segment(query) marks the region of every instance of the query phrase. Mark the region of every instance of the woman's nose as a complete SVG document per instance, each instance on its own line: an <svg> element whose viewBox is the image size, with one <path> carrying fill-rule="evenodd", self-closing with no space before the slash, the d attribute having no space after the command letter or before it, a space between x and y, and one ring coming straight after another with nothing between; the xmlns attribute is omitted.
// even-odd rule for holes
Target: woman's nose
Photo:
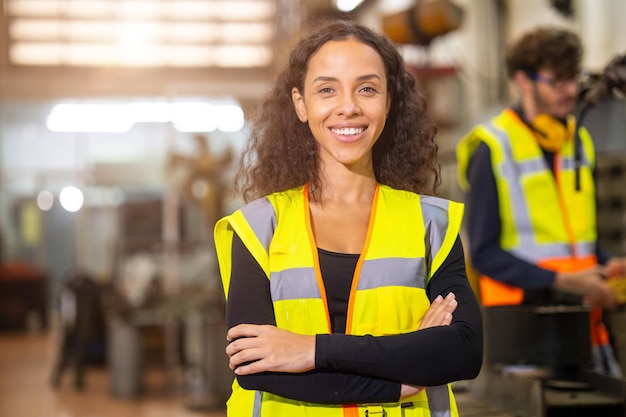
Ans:
<svg viewBox="0 0 626 417"><path fill-rule="evenodd" d="M340 95L340 100L337 107L338 114L348 115L352 115L360 113L360 108L357 101L353 95L348 93Z"/></svg>

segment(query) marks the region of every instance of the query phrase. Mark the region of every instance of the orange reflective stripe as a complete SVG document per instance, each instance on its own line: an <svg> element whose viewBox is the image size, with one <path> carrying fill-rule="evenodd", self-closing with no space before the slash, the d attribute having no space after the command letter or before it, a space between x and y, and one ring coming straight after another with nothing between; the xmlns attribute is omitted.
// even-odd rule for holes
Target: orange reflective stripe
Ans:
<svg viewBox="0 0 626 417"><path fill-rule="evenodd" d="M595 255L590 255L585 257L571 258L545 259L539 262L538 266L542 268L558 272L574 272L593 267L597 265L597 259Z"/></svg>
<svg viewBox="0 0 626 417"><path fill-rule="evenodd" d="M344 405L343 407L344 417L359 417L358 406L356 405Z"/></svg>
<svg viewBox="0 0 626 417"><path fill-rule="evenodd" d="M487 306L512 305L518 305L522 303L524 296L523 290L517 287L511 286L485 276L481 276L479 280L480 292L480 298L482 305ZM549 270L560 272L573 272L593 267L597 264L597 259L594 254L583 258L547 259L539 262L538 266Z"/></svg>
<svg viewBox="0 0 626 417"><path fill-rule="evenodd" d="M485 276L481 276L479 280L480 292L480 298L483 306L518 305L522 303L524 296L523 290L517 287L511 286Z"/></svg>
<svg viewBox="0 0 626 417"><path fill-rule="evenodd" d="M575 244L576 238L571 225L570 218L568 210L563 194L561 184L561 172L562 158L557 152L554 162L555 166L554 170L555 174L555 181L557 186L558 200L562 215L564 224L573 253L574 257L578 256L577 255L577 249Z"/></svg>

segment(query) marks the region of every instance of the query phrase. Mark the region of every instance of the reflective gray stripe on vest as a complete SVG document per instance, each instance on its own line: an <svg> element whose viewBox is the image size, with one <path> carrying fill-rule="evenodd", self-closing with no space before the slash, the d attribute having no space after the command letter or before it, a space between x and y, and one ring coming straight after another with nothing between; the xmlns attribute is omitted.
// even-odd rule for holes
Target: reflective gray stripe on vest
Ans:
<svg viewBox="0 0 626 417"><path fill-rule="evenodd" d="M255 391L254 395L253 410L252 417L261 417L262 400L263 392L259 391Z"/></svg>
<svg viewBox="0 0 626 417"><path fill-rule="evenodd" d="M294 268L276 272L272 272L270 276L270 287L273 301L296 299L321 298L321 294L317 282L314 269L311 267L304 267L302 268Z"/></svg>
<svg viewBox="0 0 626 417"><path fill-rule="evenodd" d="M366 260L363 264L359 278L358 286L359 290L390 286L401 286L415 288L425 288L424 258L382 258L380 259ZM302 268L293 268L271 273L270 282L271 293L274 301L296 299L319 298L321 297L314 270L311 266Z"/></svg>
<svg viewBox="0 0 626 417"><path fill-rule="evenodd" d="M566 157L568 158L563 158L561 162L561 168L563 171L568 170L574 170L575 168L575 159L572 157ZM583 166L589 166L589 161L586 155L583 152L582 157L582 162Z"/></svg>
<svg viewBox="0 0 626 417"><path fill-rule="evenodd" d="M439 198L428 196L420 196L423 219L424 219L425 233L430 239L425 242L426 247L425 250L426 259L428 260L427 265L430 266L435 256L441 248L449 225L448 213L449 201ZM430 271L426 271L427 275Z"/></svg>
<svg viewBox="0 0 626 417"><path fill-rule="evenodd" d="M245 206L240 210L262 245L267 253L268 252L277 222L276 214L273 206L267 198L264 198L254 201Z"/></svg>
<svg viewBox="0 0 626 417"><path fill-rule="evenodd" d="M429 408L431 417L451 417L450 400L449 391L447 385L438 386L430 387L425 388L428 399Z"/></svg>
<svg viewBox="0 0 626 417"><path fill-rule="evenodd" d="M359 278L358 287L359 290L390 286L399 286L415 288L425 288L425 267L423 258L382 258L380 259L366 260L363 264Z"/></svg>
<svg viewBox="0 0 626 417"><path fill-rule="evenodd" d="M546 169L546 165L544 160L542 156L537 157L529 160L518 162L517 164L513 164L513 167L507 166L506 170L511 176L515 175L516 170L519 176L532 174L544 172ZM503 166L503 170L505 169Z"/></svg>
<svg viewBox="0 0 626 417"><path fill-rule="evenodd" d="M572 255L571 245L567 243L537 244L529 215L527 203L519 179L520 175L541 172L548 169L545 160L541 157L519 163L514 161L509 135L491 121L485 125L489 131L499 139L505 158L499 167L501 173L509 187L510 204L519 238L518 244L510 252L527 261L535 263L541 259L559 257L568 257ZM577 243L577 250L580 255L587 255L593 253L593 243Z"/></svg>

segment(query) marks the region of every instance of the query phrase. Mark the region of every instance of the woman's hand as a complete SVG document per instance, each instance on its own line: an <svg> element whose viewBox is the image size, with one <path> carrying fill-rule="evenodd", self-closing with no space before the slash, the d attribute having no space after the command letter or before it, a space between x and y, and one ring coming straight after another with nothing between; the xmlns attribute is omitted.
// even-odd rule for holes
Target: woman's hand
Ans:
<svg viewBox="0 0 626 417"><path fill-rule="evenodd" d="M452 320L452 314L457 308L458 304L453 293L449 293L444 299L441 295L437 296L423 317L419 327L419 330L431 327L440 326L446 326L451 324ZM402 384L401 387L400 400L417 394L422 391L425 387Z"/></svg>
<svg viewBox="0 0 626 417"><path fill-rule="evenodd" d="M458 306L454 293L450 292L444 299L441 295L437 296L425 314L419 326L419 330L431 327L440 326L446 326L451 324L452 320L452 314Z"/></svg>
<svg viewBox="0 0 626 417"><path fill-rule="evenodd" d="M296 373L306 372L315 368L315 336L302 335L281 329L271 325L263 325L241 324L230 329L227 334L227 339L230 343L226 348L226 352L230 358L229 365L237 375L247 375L266 371Z"/></svg>
<svg viewBox="0 0 626 417"><path fill-rule="evenodd" d="M426 387L417 386L402 384L401 387L400 400L402 400L417 394L421 392Z"/></svg>

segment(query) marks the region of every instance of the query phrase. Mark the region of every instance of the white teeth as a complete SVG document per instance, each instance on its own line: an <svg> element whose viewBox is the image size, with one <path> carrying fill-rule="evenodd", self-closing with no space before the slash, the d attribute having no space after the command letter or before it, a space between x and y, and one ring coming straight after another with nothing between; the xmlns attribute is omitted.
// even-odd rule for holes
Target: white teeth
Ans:
<svg viewBox="0 0 626 417"><path fill-rule="evenodd" d="M364 130L364 128L345 128L341 129L332 129L332 130L335 134L347 136L350 135L356 135L362 133Z"/></svg>

